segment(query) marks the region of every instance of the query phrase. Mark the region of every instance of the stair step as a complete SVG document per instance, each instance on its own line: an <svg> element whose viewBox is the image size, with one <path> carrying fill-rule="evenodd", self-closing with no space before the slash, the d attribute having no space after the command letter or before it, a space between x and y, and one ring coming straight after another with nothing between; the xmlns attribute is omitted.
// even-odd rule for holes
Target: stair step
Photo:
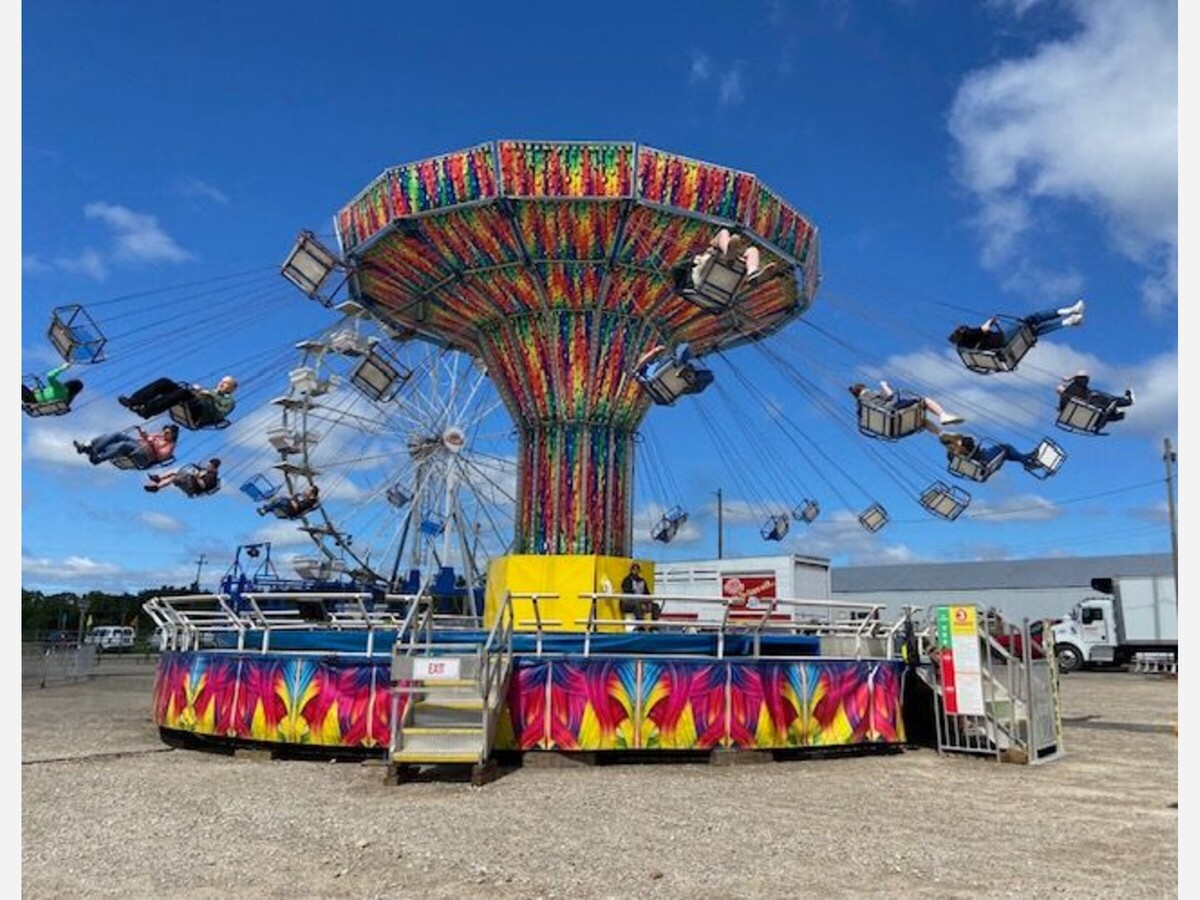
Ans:
<svg viewBox="0 0 1200 900"><path fill-rule="evenodd" d="M455 711L483 711L483 701L481 697L473 698L465 698L459 699L450 698L434 699L429 699L417 701L412 704L414 711L418 713L438 710Z"/></svg>
<svg viewBox="0 0 1200 900"><path fill-rule="evenodd" d="M421 751L411 752L402 750L392 754L392 762L412 764L475 764L480 761L479 754L469 753L434 753Z"/></svg>
<svg viewBox="0 0 1200 900"><path fill-rule="evenodd" d="M484 729L479 725L472 726L466 725L449 725L423 726L408 726L403 729L403 735L450 735L454 736L463 735L482 735Z"/></svg>
<svg viewBox="0 0 1200 900"><path fill-rule="evenodd" d="M401 744L393 754L394 759L401 759L462 757L469 761L478 761L486 755L482 726L474 729L430 729L430 733L420 729L405 729L398 734Z"/></svg>
<svg viewBox="0 0 1200 900"><path fill-rule="evenodd" d="M402 685L394 685L394 690L400 693L408 693L423 692L445 688L462 688L471 687L476 688L480 686L478 681L471 679L434 679L421 682Z"/></svg>

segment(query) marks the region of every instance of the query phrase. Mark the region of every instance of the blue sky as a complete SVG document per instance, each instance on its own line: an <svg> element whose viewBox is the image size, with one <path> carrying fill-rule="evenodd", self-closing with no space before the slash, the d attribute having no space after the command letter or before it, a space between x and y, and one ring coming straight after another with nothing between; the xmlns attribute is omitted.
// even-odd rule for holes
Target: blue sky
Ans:
<svg viewBox="0 0 1200 900"><path fill-rule="evenodd" d="M297 356L292 344L335 320L292 288L275 271L301 228L329 234L332 214L386 167L499 138L627 140L754 172L813 219L821 230L823 283L811 311L770 343L817 385L828 404L815 405L759 352L746 347L713 364L721 389L651 415L635 508L642 535L663 505L684 504L691 518L669 548L641 541L637 552L663 558L711 558L717 545L713 491L723 489L728 555L793 551L831 557L835 564L1169 551L1162 440L1177 441L1178 294L1177 35L1174 4L1091 0L999 0L976 4L919 0L776 2L737 4L525 5L461 4L455 11L390 4L230 4L221 9L141 3L25 5L21 27L21 372L44 372L55 360L44 333L53 307L82 302L110 336L109 361L81 372L87 388L69 417L22 421L22 583L46 589L131 588L192 581L202 554L210 587L242 541L272 539L281 562L305 549L294 530L259 518L233 484L207 500L143 493L137 475L85 464L69 442L134 423L114 398L158 376L210 382L229 370L243 379L234 429L183 437L180 461L223 454L238 476L270 461L262 434ZM1070 456L1058 477L1039 483L1013 465L980 487L949 479L937 441L924 434L884 447L854 433L848 383L882 375L897 387L917 387L969 419L963 429L1030 447L1043 433L1059 441ZM944 337L958 323L1064 305L1086 298L1086 323L1040 341L1015 375L982 378L958 366ZM1138 401L1107 438L1069 436L1053 428L1055 382L1080 367L1116 393L1133 386ZM757 536L764 510L795 506L803 490L821 499L822 518L778 546ZM968 513L952 524L927 516L906 491L939 476L973 493ZM834 461L802 459L775 418L782 414ZM875 536L860 529L853 514L878 499L893 521ZM733 445L741 466L717 451Z"/></svg>

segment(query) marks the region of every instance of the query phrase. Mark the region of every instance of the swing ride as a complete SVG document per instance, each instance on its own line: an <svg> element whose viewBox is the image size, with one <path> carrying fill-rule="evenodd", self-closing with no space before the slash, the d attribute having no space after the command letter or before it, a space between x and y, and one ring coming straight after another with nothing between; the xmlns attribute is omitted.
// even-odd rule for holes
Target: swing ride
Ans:
<svg viewBox="0 0 1200 900"><path fill-rule="evenodd" d="M800 600L772 601L759 620L723 618L717 631L673 632L655 615L627 635L626 616L651 605L622 594L638 538L666 545L690 519L653 420L673 408L695 414L758 521L761 540L783 543L794 524L813 525L827 508L804 474L815 473L864 531L877 533L893 519L869 486L733 360L750 354L854 439L883 473L933 517L953 522L969 508L971 494L946 482L916 433L932 429L921 394L902 394L891 404L859 397L853 414L820 374L802 367L784 327L805 321L821 280L816 226L752 174L629 143L498 141L387 169L335 215L334 250L313 232L302 232L281 267L286 280L333 318L309 335L290 335L283 355L242 374L241 408L260 412L209 427L185 407L169 411L200 451L217 442L226 461L222 473L254 506L305 533L316 554L292 560L300 584L238 572L216 595L154 599L146 608L173 636L156 684L156 721L164 730L224 739L386 748L397 767L440 761L484 763L493 749L757 748L902 742L898 663L876 610ZM250 694L263 668L315 654L324 660L308 674L341 699L318 721L285 723L274 699ZM695 734L657 720L640 698L623 714L604 699L609 679L649 686L669 664L683 681L698 675L696 656L713 671L689 699ZM78 305L55 311L49 339L66 362L99 363L119 348ZM798 705L764 731L757 717L780 698L745 694L744 672L786 668ZM1016 343L960 359L981 375L1012 370L1034 343L1019 348ZM1040 479L1057 473L1067 453L1043 438L1027 471ZM997 471L965 457L948 462L951 475L983 484ZM480 728L447 725L440 715L469 701ZM204 698L194 692L199 670L229 668ZM634 493L658 500L644 532L635 520ZM813 704L836 683L843 686L831 720ZM579 702L605 721L591 732L568 707ZM755 428L744 413L761 406L773 428ZM439 685L434 662L458 673ZM270 543L239 546L253 559ZM641 562L653 592L653 562ZM540 719L539 690L552 710ZM864 497L851 503L846 484Z"/></svg>

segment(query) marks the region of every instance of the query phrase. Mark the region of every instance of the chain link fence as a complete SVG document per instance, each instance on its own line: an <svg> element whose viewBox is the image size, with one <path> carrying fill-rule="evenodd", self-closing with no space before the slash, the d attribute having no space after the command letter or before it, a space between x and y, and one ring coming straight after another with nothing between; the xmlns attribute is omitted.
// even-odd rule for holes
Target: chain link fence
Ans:
<svg viewBox="0 0 1200 900"><path fill-rule="evenodd" d="M36 684L40 687L58 683L68 683L91 677L95 672L98 654L97 646L40 642L22 643L22 686Z"/></svg>

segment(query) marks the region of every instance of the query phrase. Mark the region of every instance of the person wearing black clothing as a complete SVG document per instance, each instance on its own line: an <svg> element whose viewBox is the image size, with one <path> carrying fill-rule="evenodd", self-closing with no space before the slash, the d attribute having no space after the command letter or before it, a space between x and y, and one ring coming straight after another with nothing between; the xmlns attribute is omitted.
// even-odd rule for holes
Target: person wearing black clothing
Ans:
<svg viewBox="0 0 1200 900"><path fill-rule="evenodd" d="M623 615L631 614L639 621L649 614L651 619L657 621L661 613L661 605L649 600L639 600L624 596L621 601L621 610ZM627 595L649 595L649 588L647 583L640 573L640 565L636 562L632 562L628 575L622 580L621 593Z"/></svg>

